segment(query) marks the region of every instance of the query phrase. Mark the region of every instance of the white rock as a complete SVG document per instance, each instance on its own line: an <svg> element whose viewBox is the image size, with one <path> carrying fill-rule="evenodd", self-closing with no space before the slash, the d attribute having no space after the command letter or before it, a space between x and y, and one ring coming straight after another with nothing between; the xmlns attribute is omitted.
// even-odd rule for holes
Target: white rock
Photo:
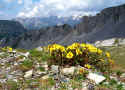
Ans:
<svg viewBox="0 0 125 90"><path fill-rule="evenodd" d="M32 70L25 72L24 78L25 77L26 78L30 78L32 76L33 72L33 70Z"/></svg>
<svg viewBox="0 0 125 90"><path fill-rule="evenodd" d="M24 53L22 53L20 54L24 56L27 57L31 54L28 52Z"/></svg>
<svg viewBox="0 0 125 90"><path fill-rule="evenodd" d="M43 48L41 47L36 48L37 51L43 51Z"/></svg>
<svg viewBox="0 0 125 90"><path fill-rule="evenodd" d="M82 87L86 87L87 86L87 82L82 82Z"/></svg>
<svg viewBox="0 0 125 90"><path fill-rule="evenodd" d="M14 65L17 66L19 64L16 62L14 62Z"/></svg>
<svg viewBox="0 0 125 90"><path fill-rule="evenodd" d="M51 71L54 73L58 73L59 71L59 66L53 65L51 67Z"/></svg>
<svg viewBox="0 0 125 90"><path fill-rule="evenodd" d="M110 75L110 79L114 79L114 80L118 81L117 77L111 76Z"/></svg>
<svg viewBox="0 0 125 90"><path fill-rule="evenodd" d="M125 73L124 73L119 77L125 78Z"/></svg>
<svg viewBox="0 0 125 90"><path fill-rule="evenodd" d="M5 79L0 79L1 84L2 83L6 83L7 80Z"/></svg>
<svg viewBox="0 0 125 90"><path fill-rule="evenodd" d="M88 90L87 87L85 87L80 90Z"/></svg>
<svg viewBox="0 0 125 90"><path fill-rule="evenodd" d="M39 75L46 74L46 72L42 72L38 70L38 71L35 73Z"/></svg>
<svg viewBox="0 0 125 90"><path fill-rule="evenodd" d="M98 84L105 80L106 78L104 76L96 74L97 73L89 73L87 77L88 79L92 80L97 84Z"/></svg>
<svg viewBox="0 0 125 90"><path fill-rule="evenodd" d="M49 78L49 77L50 76L46 75L41 78L44 80L45 80Z"/></svg>
<svg viewBox="0 0 125 90"><path fill-rule="evenodd" d="M62 73L66 75L70 75L68 74L73 75L76 68L74 67L69 67L71 68L66 68L62 69Z"/></svg>
<svg viewBox="0 0 125 90"><path fill-rule="evenodd" d="M18 80L17 79L13 79L13 81L18 82Z"/></svg>
<svg viewBox="0 0 125 90"><path fill-rule="evenodd" d="M45 71L49 70L48 69L48 65L47 64L45 65L41 66L45 68Z"/></svg>

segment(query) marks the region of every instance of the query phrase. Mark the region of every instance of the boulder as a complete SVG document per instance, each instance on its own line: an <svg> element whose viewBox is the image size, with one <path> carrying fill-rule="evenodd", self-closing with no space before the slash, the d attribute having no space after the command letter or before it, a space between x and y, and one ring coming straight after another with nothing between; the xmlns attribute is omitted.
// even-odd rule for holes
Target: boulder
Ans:
<svg viewBox="0 0 125 90"><path fill-rule="evenodd" d="M96 74L97 73L89 73L87 77L89 79L93 81L97 84L98 84L105 80L106 78L104 76Z"/></svg>

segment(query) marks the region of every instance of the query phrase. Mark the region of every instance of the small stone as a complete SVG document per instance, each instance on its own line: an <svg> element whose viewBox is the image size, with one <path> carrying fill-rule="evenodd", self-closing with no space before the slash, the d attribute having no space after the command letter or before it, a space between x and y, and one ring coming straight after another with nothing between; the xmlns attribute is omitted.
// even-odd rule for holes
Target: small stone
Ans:
<svg viewBox="0 0 125 90"><path fill-rule="evenodd" d="M55 87L52 87L51 90L55 90Z"/></svg>
<svg viewBox="0 0 125 90"><path fill-rule="evenodd" d="M49 70L48 69L48 65L46 63L45 65L41 66L45 68L45 71Z"/></svg>
<svg viewBox="0 0 125 90"><path fill-rule="evenodd" d="M80 90L88 90L87 87L85 87Z"/></svg>
<svg viewBox="0 0 125 90"><path fill-rule="evenodd" d="M125 78L125 73L124 73L119 77L124 78Z"/></svg>
<svg viewBox="0 0 125 90"><path fill-rule="evenodd" d="M19 64L16 62L14 62L14 65L17 66Z"/></svg>
<svg viewBox="0 0 125 90"><path fill-rule="evenodd" d="M17 79L13 79L13 81L18 82L18 80Z"/></svg>
<svg viewBox="0 0 125 90"><path fill-rule="evenodd" d="M54 73L58 73L59 71L59 66L53 65L51 67L51 71Z"/></svg>
<svg viewBox="0 0 125 90"><path fill-rule="evenodd" d="M87 82L82 82L82 87L86 87L87 86Z"/></svg>
<svg viewBox="0 0 125 90"><path fill-rule="evenodd" d="M37 51L43 51L43 48L41 47L36 48Z"/></svg>
<svg viewBox="0 0 125 90"><path fill-rule="evenodd" d="M71 68L66 68L62 69L62 73L65 75L73 75L76 68L74 67L69 67Z"/></svg>
<svg viewBox="0 0 125 90"><path fill-rule="evenodd" d="M15 77L12 75L7 75L8 80L9 79L13 79Z"/></svg>
<svg viewBox="0 0 125 90"><path fill-rule="evenodd" d="M44 80L45 80L49 78L49 77L50 76L46 75L41 78Z"/></svg>
<svg viewBox="0 0 125 90"><path fill-rule="evenodd" d="M7 80L5 79L0 79L1 84L2 83L6 83Z"/></svg>
<svg viewBox="0 0 125 90"><path fill-rule="evenodd" d="M24 78L25 77L26 78L30 78L32 76L33 72L33 70L32 70L25 72Z"/></svg>
<svg viewBox="0 0 125 90"><path fill-rule="evenodd" d="M114 80L118 81L117 77L111 76L110 75L110 79L114 79Z"/></svg>
<svg viewBox="0 0 125 90"><path fill-rule="evenodd" d="M22 53L20 54L24 56L27 57L31 54L28 52L24 53Z"/></svg>

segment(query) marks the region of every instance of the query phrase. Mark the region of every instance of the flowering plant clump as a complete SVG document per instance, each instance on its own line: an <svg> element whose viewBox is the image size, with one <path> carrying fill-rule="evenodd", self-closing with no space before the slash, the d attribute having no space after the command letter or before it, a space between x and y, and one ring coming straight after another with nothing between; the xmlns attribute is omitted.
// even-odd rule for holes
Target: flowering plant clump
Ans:
<svg viewBox="0 0 125 90"><path fill-rule="evenodd" d="M51 55L50 61L51 63L52 64L64 66L65 65L74 66L79 65L84 67L88 69L94 69L94 68L96 69L104 72L110 69L110 68L114 63L114 61L112 60L109 52L105 52L98 48L97 48L94 46L90 44L81 43L83 44L77 43L72 43L74 44L65 47L61 45L55 44L49 45L46 47L43 48Z"/></svg>
<svg viewBox="0 0 125 90"><path fill-rule="evenodd" d="M8 46L9 47L0 48L1 51L6 52L12 52L13 50L13 48L12 48Z"/></svg>

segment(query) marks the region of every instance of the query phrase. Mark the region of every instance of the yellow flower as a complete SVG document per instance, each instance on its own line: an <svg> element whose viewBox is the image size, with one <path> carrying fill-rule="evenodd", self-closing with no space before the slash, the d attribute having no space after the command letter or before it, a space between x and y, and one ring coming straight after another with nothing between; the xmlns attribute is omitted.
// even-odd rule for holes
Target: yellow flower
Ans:
<svg viewBox="0 0 125 90"><path fill-rule="evenodd" d="M109 59L109 63L112 65L116 64L115 63L114 60Z"/></svg>
<svg viewBox="0 0 125 90"><path fill-rule="evenodd" d="M91 67L91 65L87 64L85 64L85 67L88 69L92 68Z"/></svg>
<svg viewBox="0 0 125 90"><path fill-rule="evenodd" d="M81 49L76 49L76 55L79 55L83 53L79 50Z"/></svg>
<svg viewBox="0 0 125 90"><path fill-rule="evenodd" d="M87 44L84 43L80 44L80 46L84 48L86 45Z"/></svg>
<svg viewBox="0 0 125 90"><path fill-rule="evenodd" d="M99 49L97 51L98 54L102 54L103 51Z"/></svg>
<svg viewBox="0 0 125 90"><path fill-rule="evenodd" d="M106 55L109 59L111 57L109 52L106 52Z"/></svg>
<svg viewBox="0 0 125 90"><path fill-rule="evenodd" d="M13 49L9 47L8 50L10 52L14 51L13 50Z"/></svg>
<svg viewBox="0 0 125 90"><path fill-rule="evenodd" d="M67 53L66 58L71 59L73 57L73 53L70 51L71 52Z"/></svg>
<svg viewBox="0 0 125 90"><path fill-rule="evenodd" d="M60 48L61 52L65 52L65 47L61 46Z"/></svg>
<svg viewBox="0 0 125 90"><path fill-rule="evenodd" d="M79 74L83 74L85 70L83 69L85 68L80 68L79 70Z"/></svg>

